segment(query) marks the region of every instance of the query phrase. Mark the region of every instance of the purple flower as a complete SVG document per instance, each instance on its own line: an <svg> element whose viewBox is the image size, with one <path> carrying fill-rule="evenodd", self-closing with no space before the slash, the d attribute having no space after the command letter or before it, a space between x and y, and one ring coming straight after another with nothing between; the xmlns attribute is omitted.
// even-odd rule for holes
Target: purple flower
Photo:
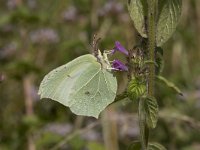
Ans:
<svg viewBox="0 0 200 150"><path fill-rule="evenodd" d="M118 60L114 60L112 64L112 68L116 69L114 70L124 71L128 71L128 67L120 61Z"/></svg>
<svg viewBox="0 0 200 150"><path fill-rule="evenodd" d="M111 52L111 54L113 54L117 51L121 52L122 53L123 53L128 56L128 51L123 47L119 41L116 41L115 44L115 46Z"/></svg>

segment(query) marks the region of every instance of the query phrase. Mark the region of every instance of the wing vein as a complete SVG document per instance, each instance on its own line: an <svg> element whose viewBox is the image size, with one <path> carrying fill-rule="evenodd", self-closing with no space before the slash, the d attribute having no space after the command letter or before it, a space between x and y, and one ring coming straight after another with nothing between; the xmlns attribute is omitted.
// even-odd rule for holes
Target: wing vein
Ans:
<svg viewBox="0 0 200 150"><path fill-rule="evenodd" d="M80 87L81 88L77 90L76 93L78 92L90 82L96 75L100 72L101 68L97 71L98 72L94 74L84 85Z"/></svg>

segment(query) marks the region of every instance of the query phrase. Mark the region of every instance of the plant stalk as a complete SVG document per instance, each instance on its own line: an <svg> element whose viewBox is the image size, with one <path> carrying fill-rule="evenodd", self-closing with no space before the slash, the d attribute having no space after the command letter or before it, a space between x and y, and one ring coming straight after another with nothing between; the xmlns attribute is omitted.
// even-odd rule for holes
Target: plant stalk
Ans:
<svg viewBox="0 0 200 150"><path fill-rule="evenodd" d="M30 75L26 75L28 76L24 77L23 82L24 91L25 103L26 115L27 117L32 116L34 115L33 104L33 98L31 94L32 90L33 81L33 77ZM36 150L36 147L34 141L33 135L29 133L27 139L27 149L30 150Z"/></svg>
<svg viewBox="0 0 200 150"><path fill-rule="evenodd" d="M118 144L117 127L116 119L115 114L114 108L115 107L111 106L109 107L105 110L104 111L102 114L102 119L101 117L103 132L103 137L105 148L107 150L119 150Z"/></svg>
<svg viewBox="0 0 200 150"><path fill-rule="evenodd" d="M157 14L158 2L157 0L147 0L148 8L147 22L148 40L148 60L151 62L155 62L155 56L156 38L156 18ZM142 148L143 150L147 150L148 146L149 136L149 128L147 125L146 120L145 106L145 100L148 100L146 99L141 99L139 103L139 120L140 128L141 140ZM148 65L149 73L147 77L147 96L152 97L154 97L155 89L155 63L149 63Z"/></svg>
<svg viewBox="0 0 200 150"><path fill-rule="evenodd" d="M148 35L148 47L149 57L149 61L154 62L155 62L155 55L156 37L156 17L158 1L156 0L148 0L148 17L147 21ZM150 63L149 66L148 84L148 96L150 96L154 97L155 89L155 65L154 63Z"/></svg>
<svg viewBox="0 0 200 150"><path fill-rule="evenodd" d="M146 118L145 114L146 116L145 112L144 103L145 99L141 98L139 101L139 105L138 114L139 120L140 134L140 138L142 149L142 150L146 150L148 145L148 142L149 130L146 123L146 119L145 116Z"/></svg>

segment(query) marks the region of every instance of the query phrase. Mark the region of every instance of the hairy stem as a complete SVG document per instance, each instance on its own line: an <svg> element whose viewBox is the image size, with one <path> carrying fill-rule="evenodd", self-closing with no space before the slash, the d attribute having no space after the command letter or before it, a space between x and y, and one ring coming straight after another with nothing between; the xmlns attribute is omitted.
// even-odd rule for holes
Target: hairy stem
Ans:
<svg viewBox="0 0 200 150"><path fill-rule="evenodd" d="M156 0L147 0L148 6L147 26L148 36L148 58L150 62L155 62L155 55L156 37L156 17L158 1ZM144 101L148 99L141 99L139 103L139 119L140 129L141 139L142 149L145 150L148 148L149 133L149 129L146 122L146 115L144 105ZM155 63L149 63L148 66L149 70L149 74L147 77L147 96L154 97L155 87Z"/></svg>
<svg viewBox="0 0 200 150"><path fill-rule="evenodd" d="M155 62L155 55L156 37L156 16L157 2L158 4L157 0L148 0L148 17L147 21L148 33L148 47L149 57L149 61L154 62ZM155 65L154 63L150 63L149 66L148 84L148 96L154 96L155 88Z"/></svg>
<svg viewBox="0 0 200 150"><path fill-rule="evenodd" d="M139 108L138 113L139 121L140 133L140 137L142 148L144 150L146 150L148 145L148 142L149 130L146 124L145 113L144 103L145 99L141 98L139 101Z"/></svg>

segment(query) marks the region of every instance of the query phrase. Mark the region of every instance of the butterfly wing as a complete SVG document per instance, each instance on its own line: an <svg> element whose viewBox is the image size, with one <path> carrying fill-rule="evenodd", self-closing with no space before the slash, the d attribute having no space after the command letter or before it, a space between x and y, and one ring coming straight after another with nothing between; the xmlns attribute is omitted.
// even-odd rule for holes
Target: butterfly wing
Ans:
<svg viewBox="0 0 200 150"><path fill-rule="evenodd" d="M97 59L93 55L87 54L89 55L84 55L79 57L68 63L55 69L45 76L39 88L39 95L41 95L41 98L49 98L59 102L64 105L69 107L74 113L78 115L93 116L97 118L100 112L108 105L114 101L117 89L117 82L115 77L109 72L101 67L101 64L96 61Z"/></svg>
<svg viewBox="0 0 200 150"><path fill-rule="evenodd" d="M114 101L116 95L117 87L117 82L116 77L114 77L111 73L104 69L96 70L96 71L95 75L92 70L90 71L84 72L80 78L76 81L74 88L74 92L70 95L70 99L73 99L70 104L70 108L75 114L79 115L92 116L98 118L99 115L101 111L105 109L106 105L107 106ZM80 84L81 82L85 84Z"/></svg>
<svg viewBox="0 0 200 150"><path fill-rule="evenodd" d="M72 91L75 81L77 80L84 71L90 68L90 66L96 63L96 61L95 56L87 54L89 55L84 55L77 58L68 63L57 68L53 70L45 76L43 80L40 85L39 89L39 93L38 93L41 97L42 98L50 98L59 102L66 106L70 105L69 104L69 96Z"/></svg>

